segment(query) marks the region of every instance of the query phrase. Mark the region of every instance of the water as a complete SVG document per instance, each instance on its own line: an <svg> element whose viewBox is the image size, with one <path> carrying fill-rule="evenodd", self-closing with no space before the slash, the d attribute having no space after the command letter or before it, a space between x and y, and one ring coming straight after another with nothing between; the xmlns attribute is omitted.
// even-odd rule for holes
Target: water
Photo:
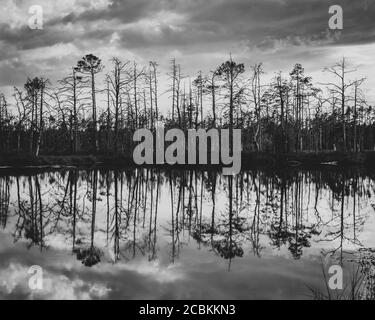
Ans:
<svg viewBox="0 0 375 320"><path fill-rule="evenodd" d="M332 264L349 264L349 256L357 253L362 249L375 247L374 175L357 170L345 171L328 168L320 171L286 170L282 172L248 171L234 177L222 176L219 172L179 171L160 171L155 169L117 170L81 170L75 169L40 172L26 172L10 175L0 172L0 298L88 299L92 298L141 299L302 299L311 297L310 287L325 289L322 269ZM43 290L30 290L28 269L35 264L43 268Z"/></svg>

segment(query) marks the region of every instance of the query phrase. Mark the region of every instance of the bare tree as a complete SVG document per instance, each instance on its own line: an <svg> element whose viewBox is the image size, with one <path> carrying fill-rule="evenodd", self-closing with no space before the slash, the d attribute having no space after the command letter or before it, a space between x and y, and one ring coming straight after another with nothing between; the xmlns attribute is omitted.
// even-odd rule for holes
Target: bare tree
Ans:
<svg viewBox="0 0 375 320"><path fill-rule="evenodd" d="M113 58L112 61L113 68L110 74L107 75L108 83L108 92L110 96L110 100L114 107L114 148L115 152L119 152L119 138L120 116L122 96L129 91L129 86L133 80L129 61L123 62L117 58Z"/></svg>
<svg viewBox="0 0 375 320"><path fill-rule="evenodd" d="M28 94L28 99L30 103L32 109L31 122L30 147L30 151L32 155L37 156L39 155L40 147L42 138L43 130L43 121L45 97L45 89L49 79L40 78L36 78L32 79L28 79L25 85L25 88ZM34 137L35 133L37 136L35 150L34 149Z"/></svg>
<svg viewBox="0 0 375 320"><path fill-rule="evenodd" d="M331 93L335 95L339 101L341 106L341 116L343 139L343 150L346 151L347 149L347 136L346 121L347 123L346 114L346 110L349 96L348 95L348 89L355 85L356 81L347 81L347 75L356 71L356 70L352 69L348 69L348 66L344 57L342 60L331 67L325 68L324 71L328 72L334 76L338 80L337 83L331 82L325 84L330 88Z"/></svg>

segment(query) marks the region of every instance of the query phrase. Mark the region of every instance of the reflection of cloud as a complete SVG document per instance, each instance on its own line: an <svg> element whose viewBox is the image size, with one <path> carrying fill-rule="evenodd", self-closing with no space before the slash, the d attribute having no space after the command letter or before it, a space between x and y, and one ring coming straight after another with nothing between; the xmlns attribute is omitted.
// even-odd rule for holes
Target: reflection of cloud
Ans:
<svg viewBox="0 0 375 320"><path fill-rule="evenodd" d="M19 264L15 264L11 263L8 268L4 269L0 269L0 287L2 292L8 295L11 294L16 287L21 284L24 288L27 286L27 272L28 270L26 268Z"/></svg>
<svg viewBox="0 0 375 320"><path fill-rule="evenodd" d="M30 299L40 299L59 300L94 299L103 298L107 296L110 290L102 284L93 282L89 283L85 282L80 279L72 279L62 274L58 274L43 270L43 290L30 290L28 286L29 277L28 272L29 268L18 263L10 263L8 267L0 270L0 296L3 295L6 297L15 297L19 296Z"/></svg>
<svg viewBox="0 0 375 320"><path fill-rule="evenodd" d="M136 261L131 261L127 263L120 263L113 265L108 264L104 266L102 266L102 270L106 270L106 272L110 272L115 273L123 271L129 271L134 272L140 275L140 276L149 277L158 282L163 283L169 283L185 279L179 264L172 264L164 265L159 261L149 261L145 259L141 259Z"/></svg>
<svg viewBox="0 0 375 320"><path fill-rule="evenodd" d="M184 247L184 253L177 264L171 265L164 260L149 262L144 256L128 262L120 261L116 264L103 262L92 268L87 268L64 251L51 249L42 253L37 250L25 250L24 246L8 243L9 250L2 249L0 253L0 297L30 299L142 299L215 299L288 298L303 297L304 283L316 283L320 280L320 269L318 263L301 261L297 262L280 257L260 259L250 256L239 259L235 259L232 263L232 271L228 272L228 262L203 250L197 252L195 248L189 247ZM44 268L44 290L40 292L31 292L28 287L28 267L34 264L38 264Z"/></svg>

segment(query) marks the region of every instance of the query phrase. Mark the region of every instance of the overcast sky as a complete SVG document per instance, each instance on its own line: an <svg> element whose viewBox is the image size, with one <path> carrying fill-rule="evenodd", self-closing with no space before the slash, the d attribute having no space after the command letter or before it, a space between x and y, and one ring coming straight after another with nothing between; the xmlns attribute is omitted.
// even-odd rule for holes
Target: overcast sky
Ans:
<svg viewBox="0 0 375 320"><path fill-rule="evenodd" d="M230 53L237 62L244 62L247 66L262 61L269 77L279 70L289 72L295 63L301 63L316 82L323 81L322 69L333 64L344 56L357 68L358 73L350 76L357 78L364 76L368 78L366 85L367 95L374 101L375 93L371 90L375 85L375 0L165 0L0 0L0 91L9 94L12 86L23 86L27 77L42 76L50 78L53 82L67 75L80 57L90 52L100 57L109 69L109 59L114 56L125 59L136 59L139 63L147 65L149 60L156 60L160 65L161 74L166 74L170 58L176 58L181 65L183 73L193 75L198 71L209 71L228 58ZM339 37L332 31L328 30L329 5L340 4L344 11L344 29ZM32 30L28 28L28 8L34 4L42 5L44 12L44 30Z"/></svg>

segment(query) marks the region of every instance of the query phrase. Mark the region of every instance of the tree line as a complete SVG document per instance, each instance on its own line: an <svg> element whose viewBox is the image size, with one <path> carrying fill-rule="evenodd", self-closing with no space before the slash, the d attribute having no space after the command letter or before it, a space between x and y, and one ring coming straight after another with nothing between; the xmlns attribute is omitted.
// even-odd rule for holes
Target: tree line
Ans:
<svg viewBox="0 0 375 320"><path fill-rule="evenodd" d="M169 128L176 127L183 129L238 128L242 129L243 150L251 152L284 153L310 151L320 152L329 151L357 152L374 149L374 107L367 102L362 88L365 78L356 77L355 71L344 58L333 66L324 69L329 81L325 83L314 83L301 64L296 64L288 74L276 73L271 80L265 82L265 72L262 63L257 63L246 70L244 63L236 63L231 57L207 74L200 71L193 77L184 75L180 64L173 59L170 64L168 89L163 91L159 83L160 73L157 62L150 61L148 66L139 66L136 62L112 58L107 74L102 59L92 54L87 54L72 67L70 74L53 85L50 80L43 77L28 78L23 88L14 87L12 98L8 99L0 93L0 152L29 154L35 156L42 154L65 154L118 153L128 154L133 146L133 133L139 128L147 128L152 130L161 125ZM163 106L164 113L160 109L160 95L168 95L169 106Z"/></svg>

